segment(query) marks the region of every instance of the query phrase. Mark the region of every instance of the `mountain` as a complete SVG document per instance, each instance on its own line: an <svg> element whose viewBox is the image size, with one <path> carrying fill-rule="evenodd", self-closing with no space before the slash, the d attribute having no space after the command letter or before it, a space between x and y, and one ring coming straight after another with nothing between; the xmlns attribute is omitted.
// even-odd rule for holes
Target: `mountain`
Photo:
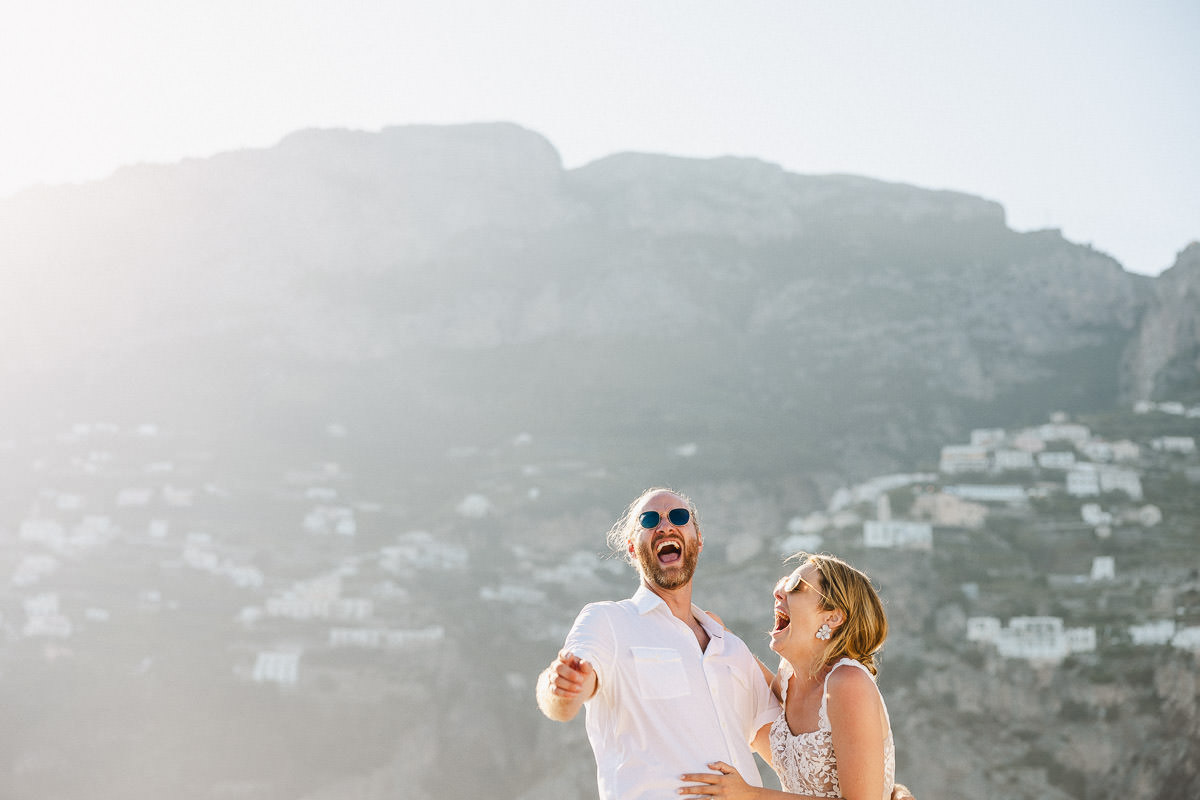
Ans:
<svg viewBox="0 0 1200 800"><path fill-rule="evenodd" d="M28 385L71 406L83 375L91 407L258 419L254 407L281 409L305 419L338 409L361 426L386 426L398 407L433 447L439 431L466 426L474 436L500 430L577 428L611 441L652 435L709 439L713 453L729 440L760 440L762 466L830 467L856 475L893 466L982 420L1017 423L1053 408L1089 411L1184 386L1196 370L1174 356L1196 343L1195 327L1174 334L1165 360L1156 308L1168 309L1176 268L1157 281L1127 273L1113 259L1051 231L1017 233L1006 227L1002 207L977 197L840 175L803 177L759 160L620 154L568 171L545 138L511 124L390 128L376 134L334 130L302 131L265 150L240 151L174 165L129 167L100 183L27 191L0 204L0 262L9 291L0 310L8 340L0 373Z"/></svg>

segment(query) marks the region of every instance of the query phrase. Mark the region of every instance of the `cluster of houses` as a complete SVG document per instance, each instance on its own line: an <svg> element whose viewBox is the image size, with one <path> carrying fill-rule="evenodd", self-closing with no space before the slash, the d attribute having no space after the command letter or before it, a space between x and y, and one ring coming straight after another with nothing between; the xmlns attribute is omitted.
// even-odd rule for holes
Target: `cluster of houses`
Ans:
<svg viewBox="0 0 1200 800"><path fill-rule="evenodd" d="M234 673L250 681L288 685L298 682L303 653L314 648L350 648L388 650L435 645L445 639L445 627L433 623L405 628L380 625L377 600L405 602L408 591L387 576L403 578L424 570L465 570L469 559L466 549L418 530L404 533L374 553L346 557L330 573L328 563L312 565L322 570L313 578L283 582L247 560L246 546L221 535L221 514L213 514L213 501L224 501L230 495L204 479L212 454L185 452L165 455L166 449L186 447L150 423L126 429L109 423L75 424L48 442L39 443L32 469L45 488L38 489L21 518L11 522L16 534L2 555L11 566L9 583L14 613L0 614L0 624L10 637L37 640L80 638L101 622L118 626L125 613L168 612L179 609L168 590L113 586L92 602L115 604L116 612L94 606L77 610L78 594L54 591L64 570L79 564L100 563L114 542L131 548L149 569L205 573L254 599L235 616L242 634L265 645ZM280 494L296 507L296 536L356 537L361 513L380 510L378 503L345 504L335 486L347 479L335 463L319 463L309 468L284 472ZM468 516L480 514L480 498L468 498L460 512ZM365 561L371 573L360 580L354 577ZM10 522L0 519L0 532Z"/></svg>
<svg viewBox="0 0 1200 800"><path fill-rule="evenodd" d="M1080 501L1080 521L1093 527L1098 539L1108 538L1115 523L1151 528L1163 522L1161 509L1144 501L1140 468L1144 458L1143 445L1129 440L1107 441L1093 435L1089 428L1057 414L1046 424L1013 432L998 428L972 430L969 442L941 447L937 473L886 474L835 492L825 511L793 519L781 551L816 550L822 545L821 532L830 528L843 529L861 526L864 547L929 551L933 548L935 526L980 531L997 508L1011 515L1030 512L1030 500L1060 493ZM981 616L968 619L967 641L995 647L1005 657L1055 662L1071 654L1096 651L1097 639L1095 628L1068 628L1058 617L1014 617L1004 624L996 617ZM1134 644L1159 644L1200 652L1200 627L1178 627L1173 620L1132 627L1128 635ZM1197 454L1194 438L1183 436L1155 436L1146 443L1152 452L1190 458ZM1114 557L1095 556L1089 574L1075 579L1097 583L1117 579ZM1200 406L1188 408L1178 403L1142 403L1134 410L1140 413L1158 412L1200 418ZM901 519L893 518L889 491L912 486L914 500ZM863 506L874 509L874 519L863 519ZM1116 504L1106 510L1099 500Z"/></svg>

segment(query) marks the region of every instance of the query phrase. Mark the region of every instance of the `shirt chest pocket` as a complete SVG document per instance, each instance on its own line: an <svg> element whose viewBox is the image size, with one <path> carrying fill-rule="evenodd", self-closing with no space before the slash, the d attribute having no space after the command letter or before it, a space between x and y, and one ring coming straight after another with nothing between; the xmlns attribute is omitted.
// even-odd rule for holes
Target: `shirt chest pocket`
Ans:
<svg viewBox="0 0 1200 800"><path fill-rule="evenodd" d="M640 697L647 700L668 699L686 695L690 693L686 674L680 653L673 648L631 647L636 675L638 692Z"/></svg>

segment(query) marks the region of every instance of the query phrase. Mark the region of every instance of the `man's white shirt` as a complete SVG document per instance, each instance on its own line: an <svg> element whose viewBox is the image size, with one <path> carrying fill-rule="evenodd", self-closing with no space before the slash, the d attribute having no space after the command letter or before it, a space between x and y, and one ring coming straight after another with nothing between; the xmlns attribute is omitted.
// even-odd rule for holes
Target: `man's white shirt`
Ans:
<svg viewBox="0 0 1200 800"><path fill-rule="evenodd" d="M630 600L589 604L579 614L563 647L591 664L597 673L598 691L585 705L587 733L596 757L601 800L664 800L677 797L682 773L710 771L706 764L719 760L733 765L750 785L762 786L750 744L760 727L776 719L781 711L747 645L693 604L692 612L711 638L703 653L694 632L672 613L661 598L642 585Z"/></svg>

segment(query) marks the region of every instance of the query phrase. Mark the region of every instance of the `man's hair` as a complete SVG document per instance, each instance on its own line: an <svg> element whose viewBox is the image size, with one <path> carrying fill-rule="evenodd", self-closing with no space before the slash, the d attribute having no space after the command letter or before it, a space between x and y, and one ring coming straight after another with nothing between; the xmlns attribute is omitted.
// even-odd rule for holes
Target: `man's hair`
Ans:
<svg viewBox="0 0 1200 800"><path fill-rule="evenodd" d="M789 557L787 561L800 560L799 568L808 563L813 564L820 576L821 608L829 610L841 610L846 618L835 630L824 648L823 664L831 664L845 656L861 662L873 675L877 673L876 657L888 634L888 625L882 602L869 577L840 558L827 554L809 554L801 552Z"/></svg>
<svg viewBox="0 0 1200 800"><path fill-rule="evenodd" d="M637 509L651 495L664 492L677 495L690 512L692 522L699 537L700 534L700 522L695 504L689 496L675 489L664 487L652 487L644 491L628 505L624 512L607 534L607 541L614 555L623 559L628 563L636 566L636 558L628 551L627 543L630 537L640 526Z"/></svg>

